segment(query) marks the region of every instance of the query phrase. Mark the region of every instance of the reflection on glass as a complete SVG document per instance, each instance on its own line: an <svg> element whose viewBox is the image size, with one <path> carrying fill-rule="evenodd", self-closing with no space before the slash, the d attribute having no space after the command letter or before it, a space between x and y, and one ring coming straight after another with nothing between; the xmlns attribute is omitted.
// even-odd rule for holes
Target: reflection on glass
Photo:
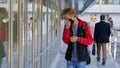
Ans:
<svg viewBox="0 0 120 68"><path fill-rule="evenodd" d="M48 28L47 26L48 34L48 44L50 44L51 40L51 31L50 33L51 29L51 17L50 19L51 13L51 8L50 8L52 4L50 6L50 0L48 0L47 4L48 6L47 5L48 11L48 23L47 21L48 25L47 24Z"/></svg>
<svg viewBox="0 0 120 68"><path fill-rule="evenodd" d="M18 43L19 35L18 37L19 33L18 35L19 31L19 24L18 13L17 9L18 11L18 7L13 6L13 8L17 8L15 9L13 9L12 12L13 14L12 15L13 19L12 17L13 21L12 19L13 25L13 29L11 31L13 30L12 37L13 35L13 43L12 47L13 51L12 49L12 54L13 62L12 60L13 67L17 68L18 64L18 53L19 55L18 50L19 50L18 47L19 47ZM13 0L12 4L13 2L13 5L17 5L18 4L16 0ZM14 11L13 12L13 10L14 10ZM9 12L10 12L10 11L9 10ZM9 23L10 23L10 22L9 21ZM12 23L11 22L11 24L12 24ZM10 36L10 35L9 34L9 36Z"/></svg>
<svg viewBox="0 0 120 68"><path fill-rule="evenodd" d="M0 0L0 3L7 3L7 0Z"/></svg>
<svg viewBox="0 0 120 68"><path fill-rule="evenodd" d="M51 24L52 32L52 43L55 39L55 31L53 30L55 30L54 26L55 20L55 15L56 14L52 13L53 17L52 15L52 26Z"/></svg>
<svg viewBox="0 0 120 68"><path fill-rule="evenodd" d="M53 46L58 42L53 42L56 38L58 34L57 28L59 27L57 21L56 16L55 18L56 12L54 11L56 11L54 6L56 6L55 3L56 0L4 0L0 0L0 4L4 5L5 7L5 8L0 7L0 68L9 68L10 66L14 68L23 68L23 66L27 67L28 68L32 68L32 66L34 66L33 68L39 68L37 67L47 68L51 65L51 61L52 62L56 52L57 52L58 49L57 46ZM42 32L40 30L40 34L38 31L42 28ZM38 42L42 39L42 43L40 41L39 45ZM39 56L41 56L40 58L40 62L38 59ZM40 1L39 3L35 3L37 2L36 1ZM37 31L38 26L40 29L38 30ZM29 9L27 11L26 7ZM41 54L39 53L38 52L38 51L42 53ZM41 5L42 5L42 9L41 10ZM42 18L42 22L41 23L41 18ZM42 34L42 38L41 37L41 32ZM37 47L42 47L42 49L40 48ZM38 22L39 17L40 19ZM9 5L9 6L5 6L7 5ZM39 21L39 26L38 24ZM37 36L40 35L39 37ZM56 3L58 3L57 1ZM41 4L42 2L43 4ZM33 5L34 3L34 7ZM29 5L27 6L25 5ZM48 13L47 11L48 9ZM8 16L9 14L9 18ZM27 22L26 20L27 18ZM42 23L42 27L41 26ZM5 9L6 8L8 9ZM7 19L8 18L10 19Z"/></svg>
<svg viewBox="0 0 120 68"><path fill-rule="evenodd" d="M28 21L28 41L32 41L32 31L33 19L31 16ZM28 13L28 15L29 15L29 14Z"/></svg>
<svg viewBox="0 0 120 68"><path fill-rule="evenodd" d="M27 62L28 68L32 68L30 66L30 64L32 64L31 60L32 62L32 40L33 42L32 38L32 34L33 30L32 32L33 19L31 16L28 20L27 25L28 25L27 28L27 39L28 37L27 42ZM29 13L28 14L29 16Z"/></svg>
<svg viewBox="0 0 120 68"><path fill-rule="evenodd" d="M47 65L47 58L46 60L47 56L45 51L43 55L42 53L42 68L48 68L46 67Z"/></svg>
<svg viewBox="0 0 120 68"><path fill-rule="evenodd" d="M48 44L52 43L51 42L51 33L52 35L51 28L51 20L52 22L51 15L51 11L50 9L48 16L48 34L49 32L48 37Z"/></svg>
<svg viewBox="0 0 120 68"><path fill-rule="evenodd" d="M13 27L13 51L12 49L13 53L13 56L12 54L14 61L12 62L16 62L16 63L13 63L15 68L17 64L17 61L17 59L15 59L17 56L16 57L17 53L16 49L18 45L17 44L18 39L17 41L18 35L17 37L18 33L18 30L17 32L18 26L17 28L18 21L17 16L17 12L15 12L13 16L14 16Z"/></svg>
<svg viewBox="0 0 120 68"><path fill-rule="evenodd" d="M42 50L43 50L47 47L46 43L47 39L46 41L46 37L47 33L46 35L47 31L47 28L46 30L47 26L47 6L43 5L42 6L43 10L42 21ZM45 0L42 2L45 3L43 2L47 0ZM44 11L44 9L45 9L45 10Z"/></svg>
<svg viewBox="0 0 120 68"><path fill-rule="evenodd" d="M96 3L97 4L108 4L115 5L119 5L120 4L120 0L97 0Z"/></svg>
<svg viewBox="0 0 120 68"><path fill-rule="evenodd" d="M108 4L108 0L102 0L102 4Z"/></svg>
<svg viewBox="0 0 120 68"><path fill-rule="evenodd" d="M3 22L3 19L7 18L7 14L8 16L7 11L4 7L1 7L0 10L0 68L3 68L1 66L7 65L7 63L2 65L2 62L5 61L6 61L7 55L7 44L6 43L7 39L4 37L8 35L6 35L7 30L6 32L6 26L7 28L6 22ZM5 60L2 59L5 58Z"/></svg>

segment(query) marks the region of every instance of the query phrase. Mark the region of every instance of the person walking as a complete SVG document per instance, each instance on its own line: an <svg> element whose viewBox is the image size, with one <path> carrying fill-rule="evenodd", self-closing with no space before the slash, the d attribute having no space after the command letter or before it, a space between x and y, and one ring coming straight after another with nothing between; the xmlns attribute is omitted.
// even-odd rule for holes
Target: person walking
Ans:
<svg viewBox="0 0 120 68"><path fill-rule="evenodd" d="M108 21L110 24L111 32L111 36L115 35L114 34L114 32L113 21L111 17L108 19Z"/></svg>
<svg viewBox="0 0 120 68"><path fill-rule="evenodd" d="M5 53L3 43L5 41L5 37L3 28L2 28L0 24L0 68L1 68L2 60L4 56L5 58Z"/></svg>
<svg viewBox="0 0 120 68"><path fill-rule="evenodd" d="M113 21L111 17L108 19L108 20L110 24L110 28L113 28Z"/></svg>
<svg viewBox="0 0 120 68"><path fill-rule="evenodd" d="M99 22L95 24L94 35L94 39L97 44L97 61L99 62L100 61L100 57L101 47L102 47L103 54L102 61L103 59L102 65L105 65L106 63L106 45L109 41L110 33L110 24L106 22L105 21L105 15L101 15L100 18L100 22Z"/></svg>
<svg viewBox="0 0 120 68"><path fill-rule="evenodd" d="M88 53L87 46L91 44L92 44L93 40L90 28L88 24L84 21L76 17L75 12L76 11L72 8L67 8L63 9L63 10L61 14L61 18L65 20L66 22L64 27L62 39L64 42L64 43L68 44L68 46L65 56L66 61L67 59L67 68L86 68L86 63L88 55ZM84 24L85 26L84 33L81 33L81 28Z"/></svg>
<svg viewBox="0 0 120 68"><path fill-rule="evenodd" d="M6 11L5 13L6 9L4 8L0 8L0 68L1 68L2 62L3 57L5 57L5 53L4 49L3 42L5 42L5 33L2 20L4 20L2 19L7 16L5 16Z"/></svg>

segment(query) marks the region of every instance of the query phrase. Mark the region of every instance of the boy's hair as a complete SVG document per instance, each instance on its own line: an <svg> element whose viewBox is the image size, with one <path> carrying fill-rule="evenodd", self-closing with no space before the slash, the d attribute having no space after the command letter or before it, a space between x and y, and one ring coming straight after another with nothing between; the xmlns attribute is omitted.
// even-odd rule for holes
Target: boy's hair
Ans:
<svg viewBox="0 0 120 68"><path fill-rule="evenodd" d="M111 17L108 19L113 19Z"/></svg>
<svg viewBox="0 0 120 68"><path fill-rule="evenodd" d="M63 9L63 10L61 14L61 18L65 19L63 18L67 15L73 15L74 14L75 16L75 10L72 8L67 8Z"/></svg>

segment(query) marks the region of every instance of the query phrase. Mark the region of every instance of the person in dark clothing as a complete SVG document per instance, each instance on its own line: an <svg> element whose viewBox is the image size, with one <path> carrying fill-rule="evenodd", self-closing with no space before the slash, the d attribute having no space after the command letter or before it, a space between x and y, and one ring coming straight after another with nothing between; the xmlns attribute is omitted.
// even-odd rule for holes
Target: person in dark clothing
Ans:
<svg viewBox="0 0 120 68"><path fill-rule="evenodd" d="M108 20L110 24L110 28L113 28L113 21L111 17L108 19Z"/></svg>
<svg viewBox="0 0 120 68"><path fill-rule="evenodd" d="M7 16L6 13L7 13L5 8L0 8L0 68L1 68L2 60L3 57L5 57L5 53L3 43L5 40L5 33L2 20Z"/></svg>
<svg viewBox="0 0 120 68"><path fill-rule="evenodd" d="M66 53L65 58L67 61L67 68L86 68L86 60L88 56L87 46L91 44L93 41L92 35L90 29L89 25L84 21L80 19L75 16L75 12L74 9L70 8L66 8L62 11L61 16L62 19L65 19L66 22L65 25L62 38L64 42L64 43L68 44L68 47ZM86 25L84 31L83 35L82 33L81 35L81 29L80 29L85 23Z"/></svg>
<svg viewBox="0 0 120 68"><path fill-rule="evenodd" d="M114 34L114 32L113 21L111 17L108 19L109 25L110 23L111 32L111 36L115 35Z"/></svg>
<svg viewBox="0 0 120 68"><path fill-rule="evenodd" d="M5 57L5 53L3 43L5 40L5 36L3 26L2 28L0 24L0 68L1 68L2 60L3 57Z"/></svg>
<svg viewBox="0 0 120 68"><path fill-rule="evenodd" d="M105 65L106 63L106 45L109 41L110 33L110 24L106 22L105 21L105 15L101 15L100 18L100 22L99 22L95 24L94 35L94 39L97 44L97 61L100 61L100 51L102 46L103 54L103 59L102 57L103 60L102 65Z"/></svg>

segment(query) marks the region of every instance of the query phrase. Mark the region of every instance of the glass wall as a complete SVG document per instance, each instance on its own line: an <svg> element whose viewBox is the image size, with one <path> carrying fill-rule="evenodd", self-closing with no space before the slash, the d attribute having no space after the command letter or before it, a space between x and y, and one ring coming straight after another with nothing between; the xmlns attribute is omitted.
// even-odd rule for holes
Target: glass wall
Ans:
<svg viewBox="0 0 120 68"><path fill-rule="evenodd" d="M96 4L109 4L116 5L120 5L120 0L97 0Z"/></svg>
<svg viewBox="0 0 120 68"><path fill-rule="evenodd" d="M55 56L59 49L58 49L60 46L60 40L59 42L60 36L60 15L59 17L60 11L60 0L0 0L0 68L49 68L55 57Z"/></svg>
<svg viewBox="0 0 120 68"><path fill-rule="evenodd" d="M1 5L2 6L4 7L1 7L0 8L0 68L2 67L3 68L5 65L6 67L7 68L8 66L9 60L8 57L9 59L8 55L9 57L8 52L8 32L9 34L8 29L8 22L9 24L8 19L8 13L9 15L8 11L7 7L8 8L7 4L3 5L5 6ZM6 2L0 1L0 4L5 3L8 3ZM3 61L5 61L4 66L2 65Z"/></svg>

